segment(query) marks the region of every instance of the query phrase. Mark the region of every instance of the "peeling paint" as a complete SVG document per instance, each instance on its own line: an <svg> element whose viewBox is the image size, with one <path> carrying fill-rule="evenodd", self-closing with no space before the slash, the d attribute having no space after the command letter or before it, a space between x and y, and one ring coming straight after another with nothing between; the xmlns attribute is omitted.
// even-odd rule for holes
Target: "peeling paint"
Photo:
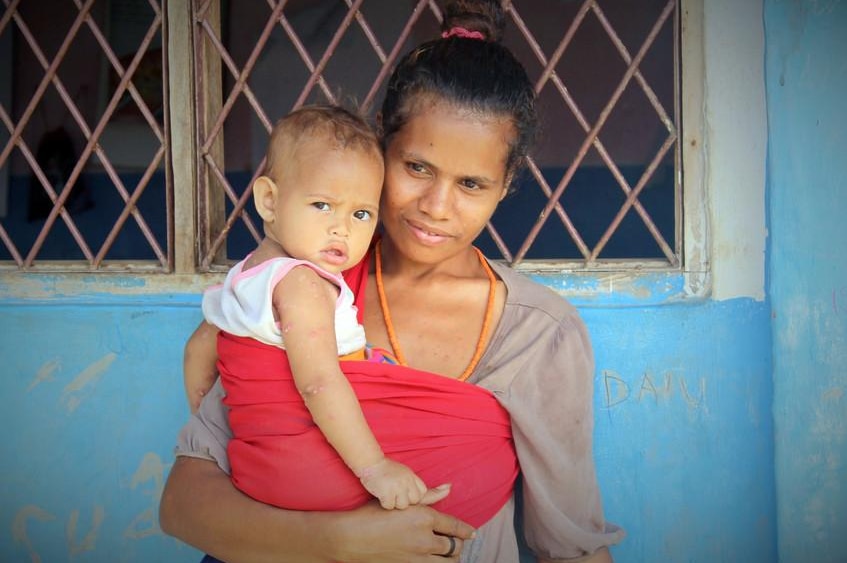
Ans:
<svg viewBox="0 0 847 563"><path fill-rule="evenodd" d="M72 303L87 303L114 302L116 296L123 296L133 303L146 302L164 304L179 304L197 305L202 293L208 286L222 281L224 274L203 274L189 275L137 273L133 275L117 275L104 272L95 275L71 273L55 274L35 274L5 271L0 273L0 298L9 303L19 300L26 304L42 301L52 303L62 300Z"/></svg>
<svg viewBox="0 0 847 563"><path fill-rule="evenodd" d="M52 360L42 365L39 369L29 386L27 387L26 391L29 392L38 385L44 382L53 380L53 373L60 368L60 363L58 359Z"/></svg>
<svg viewBox="0 0 847 563"><path fill-rule="evenodd" d="M839 401L843 398L844 392L843 388L838 387L829 389L824 392L821 397L823 401Z"/></svg>
<svg viewBox="0 0 847 563"><path fill-rule="evenodd" d="M60 402L64 404L69 412L73 412L81 403L85 395L93 392L93 387L118 356L114 353L109 353L86 368L81 372L69 383L65 387L60 398Z"/></svg>

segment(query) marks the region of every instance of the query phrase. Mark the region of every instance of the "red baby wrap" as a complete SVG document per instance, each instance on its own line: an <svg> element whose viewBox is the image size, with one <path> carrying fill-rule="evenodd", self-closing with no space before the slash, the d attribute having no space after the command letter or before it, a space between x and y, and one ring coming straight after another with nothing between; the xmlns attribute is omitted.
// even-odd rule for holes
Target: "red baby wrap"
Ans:
<svg viewBox="0 0 847 563"><path fill-rule="evenodd" d="M340 365L357 395L368 423L387 456L412 468L429 487L451 482L451 493L434 507L478 527L487 521L509 500L518 469L511 433L510 417L490 391L474 385L402 366L361 361L343 361ZM228 446L233 482L243 492L265 503L296 510L348 510L366 503L371 497L315 425L295 385L285 351L250 339L221 332L218 338L219 369L226 392L225 404L230 408L229 419L234 436ZM346 277L358 297L363 294L367 270L367 259Z"/></svg>

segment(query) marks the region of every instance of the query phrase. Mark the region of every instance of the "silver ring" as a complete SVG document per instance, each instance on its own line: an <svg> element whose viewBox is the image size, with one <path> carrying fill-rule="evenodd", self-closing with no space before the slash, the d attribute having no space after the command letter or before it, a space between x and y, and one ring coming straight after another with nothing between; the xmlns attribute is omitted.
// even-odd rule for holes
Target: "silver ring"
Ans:
<svg viewBox="0 0 847 563"><path fill-rule="evenodd" d="M450 546L448 550L443 556L443 557L448 558L453 556L456 546L456 542L454 537L452 536L446 536L450 542Z"/></svg>

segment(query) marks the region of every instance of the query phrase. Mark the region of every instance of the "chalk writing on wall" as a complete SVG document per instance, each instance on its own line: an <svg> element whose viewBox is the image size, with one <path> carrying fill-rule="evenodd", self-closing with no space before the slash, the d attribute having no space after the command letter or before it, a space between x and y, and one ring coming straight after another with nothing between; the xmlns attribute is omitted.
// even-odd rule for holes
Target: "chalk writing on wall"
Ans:
<svg viewBox="0 0 847 563"><path fill-rule="evenodd" d="M93 509L91 527L81 541L77 541L77 529L80 515L80 511L75 509L70 512L65 529L67 546L69 557L88 551L94 551L99 530L105 516L105 509L101 506L95 505ZM39 522L46 522L57 519L55 515L36 505L27 505L18 510L13 521L13 538L16 543L23 545L32 563L41 563L42 559L29 537L28 525L31 520Z"/></svg>
<svg viewBox="0 0 847 563"><path fill-rule="evenodd" d="M157 454L149 452L144 456L132 478L131 488L135 490L142 484L152 482L152 486L141 493L150 496L149 507L136 516L124 532L125 537L138 539L161 533L158 521L158 503L164 488L165 467Z"/></svg>
<svg viewBox="0 0 847 563"><path fill-rule="evenodd" d="M67 533L68 550L70 555L74 555L89 551L94 551L99 529L104 519L105 513L103 506L95 506L93 510L91 528L86 534L80 542L76 542L77 532L77 528L80 512L79 510L72 510L68 518Z"/></svg>
<svg viewBox="0 0 847 563"><path fill-rule="evenodd" d="M688 407L694 409L706 409L706 381L704 377L692 378L673 371L667 371L662 374L653 374L649 372L645 372L635 377L626 378L613 370L602 370L602 377L605 408L613 408L619 406L628 401L635 401L639 403L651 401L657 404L667 403L675 398L683 400Z"/></svg>
<svg viewBox="0 0 847 563"><path fill-rule="evenodd" d="M35 520L41 522L46 522L55 519L54 515L47 512L38 506L32 505L26 505L17 512L13 521L12 528L12 535L15 542L23 545L32 563L41 563L41 559L28 536L27 529L27 524L29 520Z"/></svg>
<svg viewBox="0 0 847 563"><path fill-rule="evenodd" d="M163 490L166 466L157 454L149 452L144 455L132 477L130 489L148 497L147 506L133 517L126 517L129 522L124 532L124 538L140 539L161 533L157 516L159 499ZM91 521L89 529L83 533L79 530L81 512L78 508L70 510L64 526L64 531L68 560L84 552L92 552L96 550L99 531L106 518L107 511L104 506L95 504L91 512ZM14 516L12 527L12 535L15 543L21 545L32 563L42 563L43 559L40 552L47 552L34 543L30 534L31 526L45 525L55 527L51 522L59 520L55 514L35 504L28 504L21 507ZM119 502L120 506L110 511L110 518L125 518L120 509L128 504L124 497ZM55 541L50 539L50 546L60 545ZM50 537L41 533L38 537Z"/></svg>

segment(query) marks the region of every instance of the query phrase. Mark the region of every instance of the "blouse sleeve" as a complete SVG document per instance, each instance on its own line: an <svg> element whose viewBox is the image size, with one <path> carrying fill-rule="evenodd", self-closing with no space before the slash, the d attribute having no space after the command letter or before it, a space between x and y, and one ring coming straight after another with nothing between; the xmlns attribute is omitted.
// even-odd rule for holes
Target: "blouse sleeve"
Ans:
<svg viewBox="0 0 847 563"><path fill-rule="evenodd" d="M175 451L175 455L200 458L215 461L224 472L230 474L230 466L227 454L227 446L232 436L227 417L226 408L223 403L224 392L219 378L202 401L200 407L181 430L179 434Z"/></svg>
<svg viewBox="0 0 847 563"><path fill-rule="evenodd" d="M623 530L605 522L592 453L593 423L593 356L586 328L575 311L564 317L548 337L536 342L538 348L527 355L525 366L512 381L508 394L508 408L511 413L514 439L523 477L523 522L526 542L536 555L551 559L568 559L591 554L601 547L616 543L623 537Z"/></svg>

